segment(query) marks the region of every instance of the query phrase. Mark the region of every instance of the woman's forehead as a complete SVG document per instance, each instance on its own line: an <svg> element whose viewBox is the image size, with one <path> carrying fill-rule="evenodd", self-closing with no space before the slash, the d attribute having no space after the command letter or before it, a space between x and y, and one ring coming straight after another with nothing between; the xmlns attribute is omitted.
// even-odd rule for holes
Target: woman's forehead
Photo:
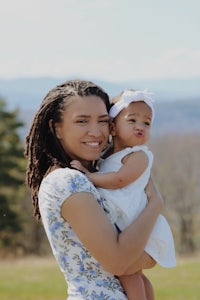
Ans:
<svg viewBox="0 0 200 300"><path fill-rule="evenodd" d="M66 111L70 112L71 111L76 111L77 113L82 112L88 113L100 111L107 111L106 106L102 98L93 95L91 96L85 96L83 97L79 96L75 96L71 97L67 103L66 107Z"/></svg>

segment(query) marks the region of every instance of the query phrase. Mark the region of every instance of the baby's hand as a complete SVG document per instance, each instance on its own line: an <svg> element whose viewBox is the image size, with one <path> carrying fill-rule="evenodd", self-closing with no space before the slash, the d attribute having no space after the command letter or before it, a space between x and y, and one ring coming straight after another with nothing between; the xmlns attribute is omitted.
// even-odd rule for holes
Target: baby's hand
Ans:
<svg viewBox="0 0 200 300"><path fill-rule="evenodd" d="M70 163L71 167L80 171L86 174L87 174L88 170L84 167L83 166L80 161L76 160L72 160Z"/></svg>

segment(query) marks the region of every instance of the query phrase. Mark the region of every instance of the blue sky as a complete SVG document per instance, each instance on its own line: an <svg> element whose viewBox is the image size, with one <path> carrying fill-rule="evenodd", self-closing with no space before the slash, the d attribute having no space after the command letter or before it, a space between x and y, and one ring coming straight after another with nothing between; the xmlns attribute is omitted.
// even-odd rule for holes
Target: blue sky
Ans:
<svg viewBox="0 0 200 300"><path fill-rule="evenodd" d="M192 77L200 76L200 0L67 0L5 0L0 0L1 7L0 12L0 78L11 78L40 76L65 77L76 75L86 77L91 80L95 78L118 82L127 80L161 78Z"/></svg>

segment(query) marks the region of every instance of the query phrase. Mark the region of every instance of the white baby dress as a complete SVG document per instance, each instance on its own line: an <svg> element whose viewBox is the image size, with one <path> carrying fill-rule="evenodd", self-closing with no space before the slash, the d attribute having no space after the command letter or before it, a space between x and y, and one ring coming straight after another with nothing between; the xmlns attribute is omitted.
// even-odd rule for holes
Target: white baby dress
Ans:
<svg viewBox="0 0 200 300"><path fill-rule="evenodd" d="M106 189L98 188L99 192L106 200L106 206L110 213L111 217L120 230L125 229L141 212L147 204L148 200L145 192L145 188L149 180L153 159L153 155L146 145L139 145L141 146L130 147L113 154L101 162L99 168L99 173L117 171L123 166L122 161L123 157L130 153L138 151L144 151L149 159L149 163L147 168L141 176L137 180L121 189ZM175 250L173 236L169 224L163 215L159 215L153 229L146 246L145 250L150 256L154 258L157 263L164 267L174 267L176 264Z"/></svg>

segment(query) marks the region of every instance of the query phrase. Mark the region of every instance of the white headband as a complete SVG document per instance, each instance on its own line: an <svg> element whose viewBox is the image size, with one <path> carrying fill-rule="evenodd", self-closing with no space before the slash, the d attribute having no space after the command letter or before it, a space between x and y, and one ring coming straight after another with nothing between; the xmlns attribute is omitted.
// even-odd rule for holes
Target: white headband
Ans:
<svg viewBox="0 0 200 300"><path fill-rule="evenodd" d="M134 102L143 101L151 108L152 112L152 120L153 122L155 112L154 111L153 103L154 101L152 97L152 93L147 92L146 90L142 91L137 90L135 91L130 90L126 90L122 93L121 98L121 99L112 106L109 112L109 116L112 118L114 118L125 108L131 103Z"/></svg>

